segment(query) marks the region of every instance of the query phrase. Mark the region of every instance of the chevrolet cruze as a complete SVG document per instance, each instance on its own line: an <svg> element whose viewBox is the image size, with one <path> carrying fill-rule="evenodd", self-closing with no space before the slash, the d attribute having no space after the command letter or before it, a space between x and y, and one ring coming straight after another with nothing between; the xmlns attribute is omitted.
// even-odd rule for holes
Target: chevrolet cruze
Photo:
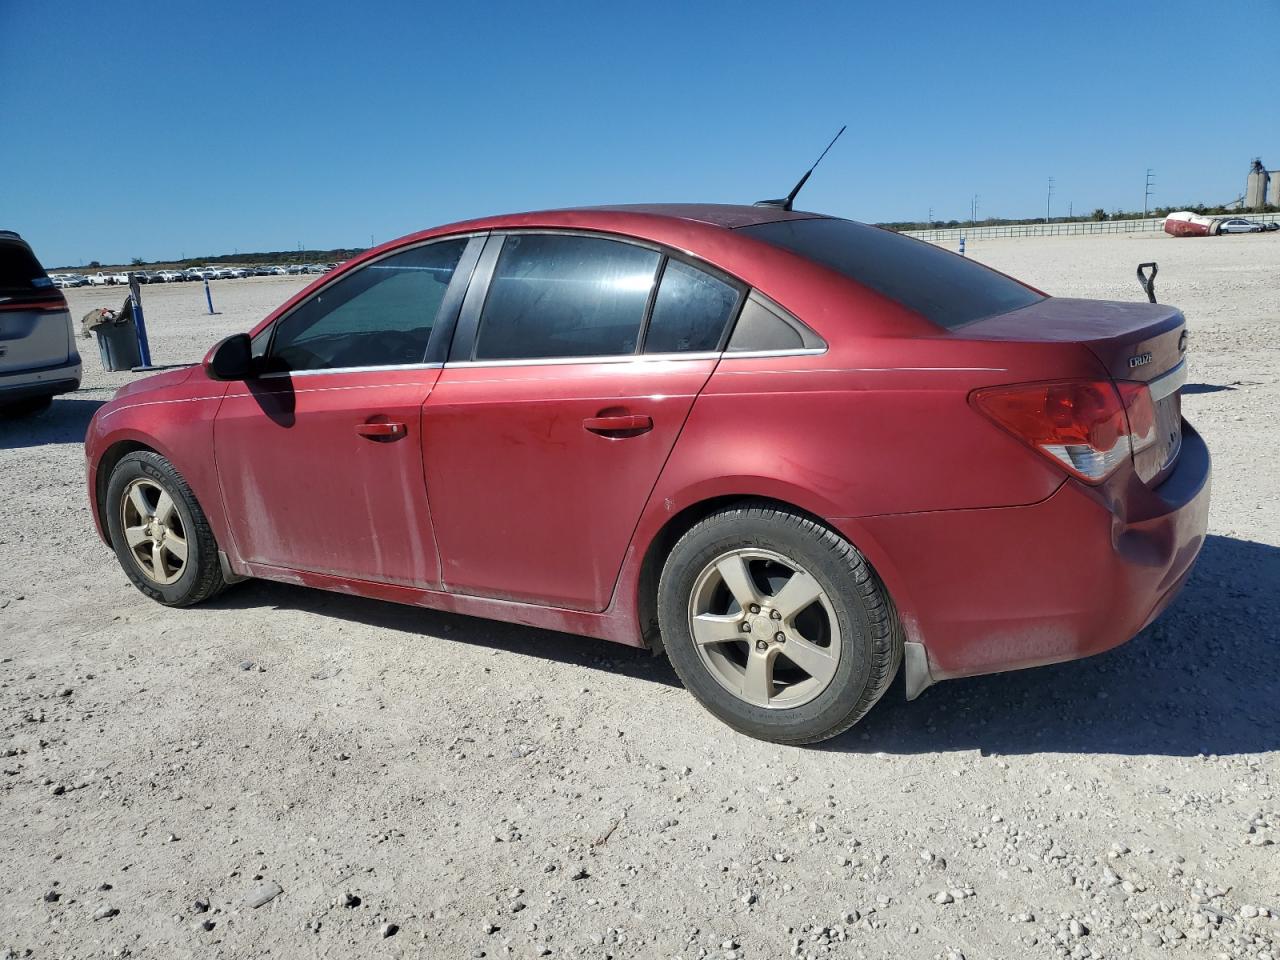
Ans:
<svg viewBox="0 0 1280 960"><path fill-rule="evenodd" d="M867 713L901 669L909 698L935 681L1079 658L1124 643L1158 615L1186 580L1206 533L1210 463L1204 442L1180 414L1187 332L1180 311L1163 305L1055 298L953 253L875 227L776 206L687 205L584 209L495 217L425 231L373 249L309 286L257 325L214 346L202 364L130 383L96 414L86 438L89 495L99 531L139 590L165 605L192 605L252 576L587 635L665 652L688 689L716 716L749 735L785 743L815 742L843 731Z"/></svg>

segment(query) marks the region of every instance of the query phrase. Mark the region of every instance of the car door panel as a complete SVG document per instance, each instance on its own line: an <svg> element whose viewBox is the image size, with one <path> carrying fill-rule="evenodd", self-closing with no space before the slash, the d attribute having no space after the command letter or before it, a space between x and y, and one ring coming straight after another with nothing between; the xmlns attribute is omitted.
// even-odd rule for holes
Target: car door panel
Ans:
<svg viewBox="0 0 1280 960"><path fill-rule="evenodd" d="M618 361L496 365L448 364L423 409L424 460L445 588L454 592L596 611L607 607L636 523L697 395L715 367L715 358L653 359L627 357Z"/></svg>
<svg viewBox="0 0 1280 960"><path fill-rule="evenodd" d="M241 557L248 562L407 585L439 586L439 569L423 478L419 431L422 405L440 373L438 366L353 372L319 372L302 375L274 375L234 387L225 398L215 423L214 444L223 496Z"/></svg>
<svg viewBox="0 0 1280 960"><path fill-rule="evenodd" d="M254 336L256 376L228 390L214 426L214 454L224 501L241 558L249 563L373 581L439 588L440 575L424 481L420 435L422 406L441 372L432 350L443 355L472 270L484 242L483 237L452 237L391 251L343 273L293 305Z"/></svg>

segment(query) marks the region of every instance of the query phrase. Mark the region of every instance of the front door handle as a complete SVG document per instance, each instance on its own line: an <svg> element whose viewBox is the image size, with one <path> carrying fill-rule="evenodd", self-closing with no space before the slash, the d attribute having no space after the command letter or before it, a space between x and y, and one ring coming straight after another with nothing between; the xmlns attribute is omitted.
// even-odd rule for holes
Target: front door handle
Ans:
<svg viewBox="0 0 1280 960"><path fill-rule="evenodd" d="M374 422L357 424L355 428L357 434L376 441L389 442L402 438L407 435L407 428L405 424L400 422Z"/></svg>
<svg viewBox="0 0 1280 960"><path fill-rule="evenodd" d="M584 419L583 425L586 430L607 437L622 435L632 436L652 430L653 424L652 419L647 415L612 415L591 417Z"/></svg>

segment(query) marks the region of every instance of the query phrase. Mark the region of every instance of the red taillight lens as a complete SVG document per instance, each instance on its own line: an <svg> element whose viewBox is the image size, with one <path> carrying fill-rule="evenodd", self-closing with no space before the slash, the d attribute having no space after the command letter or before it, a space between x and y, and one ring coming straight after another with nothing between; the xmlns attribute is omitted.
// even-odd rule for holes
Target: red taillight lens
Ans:
<svg viewBox="0 0 1280 960"><path fill-rule="evenodd" d="M1137 383L1114 384L1109 381L1066 381L980 389L971 396L975 406L991 419L1080 478L1093 484L1102 481L1137 450L1155 440L1155 411L1147 386Z"/></svg>

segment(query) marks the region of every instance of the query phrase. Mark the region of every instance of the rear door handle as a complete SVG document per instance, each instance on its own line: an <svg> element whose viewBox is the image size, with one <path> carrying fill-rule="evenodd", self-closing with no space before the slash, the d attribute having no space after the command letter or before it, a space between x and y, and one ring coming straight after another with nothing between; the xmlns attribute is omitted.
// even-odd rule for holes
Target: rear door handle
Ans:
<svg viewBox="0 0 1280 960"><path fill-rule="evenodd" d="M355 428L357 434L376 441L389 442L402 438L407 435L407 428L405 424L400 422L375 422L357 424Z"/></svg>
<svg viewBox="0 0 1280 960"><path fill-rule="evenodd" d="M652 429L653 425L652 419L647 415L614 415L584 418L583 425L586 430L604 436L609 436L620 433L635 434L646 432Z"/></svg>

